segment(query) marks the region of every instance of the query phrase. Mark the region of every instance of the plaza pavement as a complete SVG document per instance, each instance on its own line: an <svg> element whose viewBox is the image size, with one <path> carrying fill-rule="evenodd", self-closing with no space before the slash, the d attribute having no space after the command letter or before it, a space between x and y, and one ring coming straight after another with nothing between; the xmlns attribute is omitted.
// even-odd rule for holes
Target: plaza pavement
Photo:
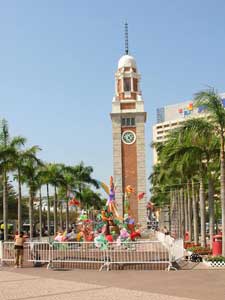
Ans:
<svg viewBox="0 0 225 300"><path fill-rule="evenodd" d="M99 300L103 299L112 300L131 300L135 299L150 300L225 300L225 270L203 270L181 271L173 271L169 272L163 271L120 271L100 272L92 270L54 271L43 268L32 268L16 269L9 267L3 267L0 272L0 300L71 300L75 299L84 300Z"/></svg>

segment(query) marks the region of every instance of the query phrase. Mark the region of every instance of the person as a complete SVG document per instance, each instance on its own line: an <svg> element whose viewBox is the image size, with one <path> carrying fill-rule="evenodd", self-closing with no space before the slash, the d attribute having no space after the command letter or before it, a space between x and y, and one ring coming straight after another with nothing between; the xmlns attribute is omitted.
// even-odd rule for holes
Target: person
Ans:
<svg viewBox="0 0 225 300"><path fill-rule="evenodd" d="M63 241L63 233L60 231L59 231L54 239L54 241L61 242Z"/></svg>
<svg viewBox="0 0 225 300"><path fill-rule="evenodd" d="M15 240L14 238L15 242L14 246L15 252L15 267L21 267L22 269L23 263L23 252L24 244L25 240L23 232L19 232L21 233L17 235L15 235Z"/></svg>
<svg viewBox="0 0 225 300"><path fill-rule="evenodd" d="M3 229L0 229L0 241L4 241L4 233Z"/></svg>
<svg viewBox="0 0 225 300"><path fill-rule="evenodd" d="M169 232L166 226L164 226L163 231L165 235L169 235Z"/></svg>

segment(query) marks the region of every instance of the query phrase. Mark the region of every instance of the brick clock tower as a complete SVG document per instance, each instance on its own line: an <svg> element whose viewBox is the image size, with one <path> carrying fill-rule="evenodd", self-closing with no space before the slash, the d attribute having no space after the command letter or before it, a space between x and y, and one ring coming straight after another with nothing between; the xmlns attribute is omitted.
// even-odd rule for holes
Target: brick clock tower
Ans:
<svg viewBox="0 0 225 300"><path fill-rule="evenodd" d="M134 58L128 54L128 43L127 24L125 24L125 34L126 38L125 43L125 54L119 59L117 71L115 75L115 96L112 102L112 110L111 114L113 141L113 162L114 180L116 187L116 198L119 214L123 216L124 214L125 188L130 184L133 188L135 193L131 193L129 197L130 211L135 220L135 222L144 225L146 222L146 195L140 200L137 199L137 195L141 193L146 193L146 170L145 147L145 131L146 113L144 110L144 103L140 88L140 75L138 72L136 62Z"/></svg>

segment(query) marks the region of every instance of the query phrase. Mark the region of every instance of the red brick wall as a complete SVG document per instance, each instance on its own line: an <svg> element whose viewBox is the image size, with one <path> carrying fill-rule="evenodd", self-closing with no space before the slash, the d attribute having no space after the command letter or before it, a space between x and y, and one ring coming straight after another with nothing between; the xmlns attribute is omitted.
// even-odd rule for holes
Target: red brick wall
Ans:
<svg viewBox="0 0 225 300"><path fill-rule="evenodd" d="M136 103L121 103L120 105L121 109L135 109L136 107Z"/></svg>
<svg viewBox="0 0 225 300"><path fill-rule="evenodd" d="M129 199L131 214L135 219L137 222L138 218L138 202L136 198L137 186L137 153L136 142L130 145L128 145L122 142L122 172L123 192L125 192L125 189L127 185L131 185L135 190L135 194L131 194ZM122 128L122 132L126 131L127 130L131 130L136 133L136 128L131 127L133 128L125 127L127 128Z"/></svg>

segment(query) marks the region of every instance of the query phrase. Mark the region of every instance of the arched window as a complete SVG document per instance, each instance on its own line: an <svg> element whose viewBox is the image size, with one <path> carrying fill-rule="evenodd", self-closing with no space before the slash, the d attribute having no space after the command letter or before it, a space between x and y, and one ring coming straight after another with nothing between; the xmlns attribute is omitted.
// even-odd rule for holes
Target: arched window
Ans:
<svg viewBox="0 0 225 300"><path fill-rule="evenodd" d="M138 82L136 78L133 78L133 89L136 93L138 90Z"/></svg>
<svg viewBox="0 0 225 300"><path fill-rule="evenodd" d="M124 92L128 92L131 91L131 79L129 78L124 78Z"/></svg>

